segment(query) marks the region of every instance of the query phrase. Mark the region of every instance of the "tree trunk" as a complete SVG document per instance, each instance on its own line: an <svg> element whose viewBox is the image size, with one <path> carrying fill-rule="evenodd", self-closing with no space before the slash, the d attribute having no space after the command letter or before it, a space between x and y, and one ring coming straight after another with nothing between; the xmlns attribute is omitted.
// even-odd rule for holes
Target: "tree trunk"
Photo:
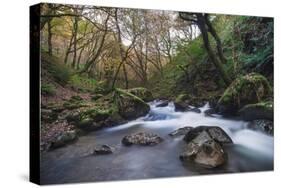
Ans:
<svg viewBox="0 0 281 188"><path fill-rule="evenodd" d="M124 73L125 85L125 89L128 89L128 79L127 72L126 68L125 63L122 63L123 73Z"/></svg>
<svg viewBox="0 0 281 188"><path fill-rule="evenodd" d="M227 61L223 54L222 46L221 41L215 30L212 25L208 17L208 15L205 15L205 17L206 23L208 27L208 31L211 33L214 38L216 42L217 52L218 50L218 55L220 59L220 61L224 64L226 64Z"/></svg>
<svg viewBox="0 0 281 188"><path fill-rule="evenodd" d="M76 69L79 70L80 63L83 51L84 51L85 47L84 47L80 50L79 54L76 66Z"/></svg>
<svg viewBox="0 0 281 188"><path fill-rule="evenodd" d="M73 32L73 57L72 66L71 64L72 68L75 68L76 61L77 51L77 38L78 22L78 17L74 17Z"/></svg>
<svg viewBox="0 0 281 188"><path fill-rule="evenodd" d="M115 24L117 31L117 40L119 48L121 61L116 71L111 87L111 89L114 89L118 74L119 74L120 69L123 65L124 62L126 58L124 53L122 44L121 31L119 26L118 15L118 10L116 7L115 12ZM124 71L124 68L123 69Z"/></svg>
<svg viewBox="0 0 281 188"><path fill-rule="evenodd" d="M215 66L219 72L222 78L226 85L229 85L231 82L231 80L224 69L222 64L216 57L211 47L208 36L208 32L206 28L206 17L203 16L203 14L196 14L198 21L197 19L198 26L201 32L203 39L204 45L207 51L209 57L212 62Z"/></svg>
<svg viewBox="0 0 281 188"><path fill-rule="evenodd" d="M67 48L64 60L64 64L67 64L68 60L68 56L69 56L72 45L73 39L73 34L72 36L69 43L68 48Z"/></svg>

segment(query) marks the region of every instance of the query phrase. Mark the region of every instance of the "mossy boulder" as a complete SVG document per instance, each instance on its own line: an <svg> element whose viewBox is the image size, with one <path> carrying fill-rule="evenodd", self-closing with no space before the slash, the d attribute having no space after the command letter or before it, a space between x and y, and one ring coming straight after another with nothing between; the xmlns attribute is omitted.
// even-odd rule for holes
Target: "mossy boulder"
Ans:
<svg viewBox="0 0 281 188"><path fill-rule="evenodd" d="M114 105L112 105L104 104L103 107L100 103L100 105L91 106L71 112L67 117L67 120L74 123L78 128L83 130L86 131L94 131L102 128L120 124L125 122L123 118L119 115L118 110Z"/></svg>
<svg viewBox="0 0 281 188"><path fill-rule="evenodd" d="M178 95L174 103L176 112L177 111L188 111L193 109L195 109L190 106L192 106L197 108L203 106L204 104L204 99L200 98L201 97L196 97L186 94L182 94Z"/></svg>
<svg viewBox="0 0 281 188"><path fill-rule="evenodd" d="M115 103L118 109L119 114L125 119L127 120L131 120L145 115L149 112L150 108L148 104L147 104L140 98L124 90L120 89L116 88L118 89L115 89L114 97Z"/></svg>
<svg viewBox="0 0 281 188"><path fill-rule="evenodd" d="M129 89L126 91L142 99L143 101L148 102L153 100L153 96L151 92L147 89L142 87L139 87L135 88Z"/></svg>
<svg viewBox="0 0 281 188"><path fill-rule="evenodd" d="M73 122L76 127L85 131L94 131L103 128L107 127L114 126L127 122L127 120L135 119L148 113L150 109L149 105L145 103L142 99L124 90L120 89L115 89L115 91L108 94L97 99L93 102L87 102L87 104L79 107L80 103L84 104L83 99L82 101L75 99L71 98L71 102L74 104L77 104L77 108L70 111L66 118L69 122Z"/></svg>
<svg viewBox="0 0 281 188"><path fill-rule="evenodd" d="M239 77L231 83L231 85L226 89L224 93L219 100L217 105L216 107L219 112L223 114L235 114L239 109L248 104L252 104L257 103L268 98L271 94L272 96L272 89L269 83L265 77L259 74L255 73L251 73L244 76Z"/></svg>
<svg viewBox="0 0 281 188"><path fill-rule="evenodd" d="M179 102L177 103L185 101L191 98L191 96L187 94L181 94L179 95L178 95L175 101L175 102Z"/></svg>
<svg viewBox="0 0 281 188"><path fill-rule="evenodd" d="M185 111L190 109L189 102L189 101L191 97L192 96L190 96L187 94L181 94L177 96L174 102L175 107L175 111Z"/></svg>
<svg viewBox="0 0 281 188"><path fill-rule="evenodd" d="M241 117L243 119L249 121L258 119L262 119L273 120L273 102L271 101L264 101L266 102L261 102L253 104L250 104L246 105L238 111L238 113Z"/></svg>

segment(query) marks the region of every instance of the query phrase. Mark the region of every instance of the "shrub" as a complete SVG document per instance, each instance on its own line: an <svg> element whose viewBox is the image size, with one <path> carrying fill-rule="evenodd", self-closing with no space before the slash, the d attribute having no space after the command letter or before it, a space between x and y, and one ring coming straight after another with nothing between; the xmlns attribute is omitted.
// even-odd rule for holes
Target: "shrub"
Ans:
<svg viewBox="0 0 281 188"><path fill-rule="evenodd" d="M70 84L75 88L82 90L85 90L90 91L94 89L96 85L96 81L97 80L93 79L83 76L81 76L76 74L72 76L71 76L70 80Z"/></svg>

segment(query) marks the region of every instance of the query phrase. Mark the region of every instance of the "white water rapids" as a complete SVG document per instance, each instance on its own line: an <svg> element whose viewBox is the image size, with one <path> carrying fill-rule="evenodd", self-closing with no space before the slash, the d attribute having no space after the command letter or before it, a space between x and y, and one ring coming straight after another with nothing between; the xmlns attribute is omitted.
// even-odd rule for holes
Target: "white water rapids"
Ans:
<svg viewBox="0 0 281 188"><path fill-rule="evenodd" d="M199 109L201 110L201 113L191 112L175 112L175 105L171 102L165 107L155 107L162 102L160 101L154 101L149 103L151 109L149 113L144 117L139 118L135 120L119 126L107 129L110 132L130 128L128 127L138 126L140 125L152 129L160 129L162 128L174 130L182 127L187 126L195 127L200 125L213 126L218 126L222 128L232 139L235 144L243 146L252 150L258 152L262 155L269 156L273 156L274 146L273 137L257 131L251 130L247 128L248 122L243 121L239 120L231 120L222 118L220 115L214 115L214 117L206 116L204 112L210 108L208 103Z"/></svg>

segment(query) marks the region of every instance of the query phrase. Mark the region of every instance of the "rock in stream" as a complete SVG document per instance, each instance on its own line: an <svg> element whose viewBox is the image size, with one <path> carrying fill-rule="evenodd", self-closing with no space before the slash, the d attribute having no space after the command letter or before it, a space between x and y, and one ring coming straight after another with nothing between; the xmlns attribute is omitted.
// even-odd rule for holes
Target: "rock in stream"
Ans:
<svg viewBox="0 0 281 188"><path fill-rule="evenodd" d="M125 136L122 140L122 142L125 146L136 145L150 145L150 146L158 144L164 140L159 136L157 134L145 132L140 132L138 133Z"/></svg>

